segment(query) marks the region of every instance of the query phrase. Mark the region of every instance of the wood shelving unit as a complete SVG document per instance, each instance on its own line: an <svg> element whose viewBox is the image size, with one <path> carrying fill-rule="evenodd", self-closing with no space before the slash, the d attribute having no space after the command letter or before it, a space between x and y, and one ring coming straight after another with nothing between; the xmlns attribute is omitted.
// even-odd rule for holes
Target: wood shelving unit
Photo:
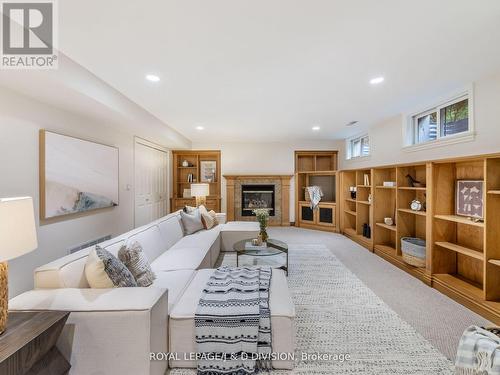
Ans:
<svg viewBox="0 0 500 375"><path fill-rule="evenodd" d="M372 205L368 198L372 193L373 189L372 184L372 171L368 169L357 171L349 171L343 172L341 182L341 198L343 207L343 211L341 217L341 226L344 228L343 233L371 251L373 250L373 228ZM370 238L363 236L363 226L365 223L369 224L371 229L371 234ZM357 189L356 199L351 198L350 188L355 186ZM370 184L365 186L364 175L368 175Z"/></svg>
<svg viewBox="0 0 500 375"><path fill-rule="evenodd" d="M172 162L173 170L173 189L171 201L171 210L174 211L181 209L186 205L195 206L195 198L184 198L183 194L185 189L190 189L191 182L188 182L188 175L192 175L195 182L201 182L201 172L200 167L202 161L216 161L216 167L215 180L209 182L210 190L210 194L206 199L206 205L209 210L213 210L217 212L221 212L221 164L220 151L216 150L176 150L172 151L173 158ZM191 165L186 167L182 165L185 160Z"/></svg>
<svg viewBox="0 0 500 375"><path fill-rule="evenodd" d="M337 151L295 151L295 189L296 215L296 225L299 227L338 232L339 224L339 208L337 204ZM315 185L322 187L324 195L319 205L319 209L315 211L312 210L309 202L305 200L306 187Z"/></svg>

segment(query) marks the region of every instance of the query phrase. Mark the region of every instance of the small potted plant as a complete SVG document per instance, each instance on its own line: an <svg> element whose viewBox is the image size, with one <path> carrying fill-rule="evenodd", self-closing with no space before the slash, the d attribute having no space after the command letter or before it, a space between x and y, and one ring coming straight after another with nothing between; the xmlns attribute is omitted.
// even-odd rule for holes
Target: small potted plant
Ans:
<svg viewBox="0 0 500 375"><path fill-rule="evenodd" d="M260 231L259 235L260 239L264 242L266 242L269 236L268 237L267 231L266 231L269 220L269 210L267 209L259 208L252 211L255 215L260 226Z"/></svg>

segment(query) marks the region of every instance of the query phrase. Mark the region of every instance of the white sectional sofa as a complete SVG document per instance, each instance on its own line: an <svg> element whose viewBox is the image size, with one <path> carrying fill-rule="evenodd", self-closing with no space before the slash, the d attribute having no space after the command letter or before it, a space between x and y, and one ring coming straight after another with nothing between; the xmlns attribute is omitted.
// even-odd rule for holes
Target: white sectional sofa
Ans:
<svg viewBox="0 0 500 375"><path fill-rule="evenodd" d="M72 365L70 373L79 375L134 374L165 374L168 364L167 360L150 360L151 353L178 353L179 360L169 361L172 367L195 367L197 363L183 360L184 353L195 352L194 329L194 313L205 282L210 276L221 251L232 251L232 245L241 239L255 237L258 233L258 223L240 222L225 223L225 214L218 214L220 225L184 237L180 214L176 212L147 225L133 230L99 245L116 255L121 246L128 241L137 240L142 246L157 277L153 285L147 288L91 289L86 279L84 269L89 248L61 258L36 269L34 275L35 289L9 300L9 309L15 311L52 310L71 311L70 316L58 342L58 347ZM294 349L295 332L293 324L295 313L283 271L274 269L271 287L271 315L273 330L273 352L292 353ZM276 361L272 364L277 368L291 368L293 363L286 361Z"/></svg>

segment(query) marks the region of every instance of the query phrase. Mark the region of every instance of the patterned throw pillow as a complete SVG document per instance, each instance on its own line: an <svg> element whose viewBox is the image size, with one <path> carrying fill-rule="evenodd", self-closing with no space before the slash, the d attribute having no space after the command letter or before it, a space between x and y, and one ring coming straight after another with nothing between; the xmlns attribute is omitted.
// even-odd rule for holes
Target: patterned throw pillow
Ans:
<svg viewBox="0 0 500 375"><path fill-rule="evenodd" d="M121 261L108 251L97 246L96 248L90 251L85 267L85 273L88 281L91 288L102 288L125 287L136 287L137 285L133 275Z"/></svg>
<svg viewBox="0 0 500 375"><path fill-rule="evenodd" d="M197 209L196 207L185 205L187 206L184 206L183 211L186 213L191 214Z"/></svg>
<svg viewBox="0 0 500 375"><path fill-rule="evenodd" d="M130 244L125 245L121 247L118 253L118 257L125 265L132 274L139 287L146 287L151 285L156 278L156 276L152 270L148 260L143 250L141 244L137 241L135 241Z"/></svg>
<svg viewBox="0 0 500 375"><path fill-rule="evenodd" d="M218 221L217 220L215 211L211 210L212 211L207 211L206 207L200 204L199 208L204 228L208 230L218 225Z"/></svg>
<svg viewBox="0 0 500 375"><path fill-rule="evenodd" d="M200 230L204 228L202 223L201 216L199 209L195 209L191 214L186 213L182 211L180 213L181 219L183 226L184 230L184 234L187 235L195 233Z"/></svg>

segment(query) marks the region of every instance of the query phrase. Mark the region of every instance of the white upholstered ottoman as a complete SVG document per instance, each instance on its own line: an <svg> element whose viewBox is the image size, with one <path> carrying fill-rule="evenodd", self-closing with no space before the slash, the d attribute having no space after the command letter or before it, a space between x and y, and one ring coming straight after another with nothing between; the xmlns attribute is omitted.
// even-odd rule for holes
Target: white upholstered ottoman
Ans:
<svg viewBox="0 0 500 375"><path fill-rule="evenodd" d="M177 359L170 361L170 368L196 368L197 362L189 359L190 353L196 353L195 328L194 316L203 289L214 270L209 268L199 271L171 312L169 320L169 353L176 353ZM278 269L273 269L270 293L270 301L272 336L272 345L273 353L294 353L295 347L295 332L294 325L295 311L288 288L287 280L283 271ZM293 360L273 360L272 364L275 369L293 369Z"/></svg>
<svg viewBox="0 0 500 375"><path fill-rule="evenodd" d="M225 224L221 230L221 251L234 251L233 245L237 242L243 239L257 238L260 231L259 224L255 221L250 222L240 221L233 221Z"/></svg>

